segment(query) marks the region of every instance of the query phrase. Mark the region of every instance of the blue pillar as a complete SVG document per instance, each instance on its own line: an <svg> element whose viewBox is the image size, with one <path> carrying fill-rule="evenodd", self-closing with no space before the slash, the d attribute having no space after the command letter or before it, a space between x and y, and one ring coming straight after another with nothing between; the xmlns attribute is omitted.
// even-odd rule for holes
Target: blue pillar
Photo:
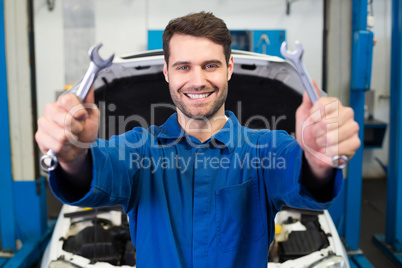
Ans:
<svg viewBox="0 0 402 268"><path fill-rule="evenodd" d="M389 152L389 165L387 181L387 198L386 225L385 236L376 234L373 238L375 243L383 253L398 265L398 267L402 267L402 175L401 171L402 157L402 83L402 50L401 23L402 19L401 10L402 7L401 0L392 0L392 31L391 54L390 109L390 129Z"/></svg>
<svg viewBox="0 0 402 268"><path fill-rule="evenodd" d="M392 33L391 52L390 103L390 129L389 152L389 165L387 181L387 197L386 226L385 235L376 235L372 238L376 244L384 253L388 257L398 265L398 267L402 267L402 172L401 168L402 160L402 80L402 49L401 24L402 20L401 9L402 7L401 0L392 0Z"/></svg>
<svg viewBox="0 0 402 268"><path fill-rule="evenodd" d="M402 70L401 66L402 60L401 22L401 1L394 0L392 6L392 34L391 57L391 80L390 84L391 88L390 109L390 135L389 158L389 172L387 180L387 200L386 223L386 241L395 251L402 252L402 176L401 172L402 150L402 101L402 82L401 84Z"/></svg>
<svg viewBox="0 0 402 268"><path fill-rule="evenodd" d="M5 45L5 34L4 11L4 1L0 0L0 149L0 226L0 230L2 249L10 249L15 251L16 247L15 242L16 233L15 226L14 204L13 195L13 183L11 167L10 131L9 126L8 96L7 91L7 75L6 68Z"/></svg>
<svg viewBox="0 0 402 268"><path fill-rule="evenodd" d="M364 114L365 92L370 89L372 59L373 37L373 33L367 30L367 0L354 0L352 8L352 51L351 74L351 82L350 105L353 109L355 113L355 121L360 125L359 137L363 142L364 138ZM345 240L347 247L353 250L359 249L360 227L362 188L362 173L363 151L363 144L351 160L348 166L348 171L346 183L345 221L344 224L345 236Z"/></svg>

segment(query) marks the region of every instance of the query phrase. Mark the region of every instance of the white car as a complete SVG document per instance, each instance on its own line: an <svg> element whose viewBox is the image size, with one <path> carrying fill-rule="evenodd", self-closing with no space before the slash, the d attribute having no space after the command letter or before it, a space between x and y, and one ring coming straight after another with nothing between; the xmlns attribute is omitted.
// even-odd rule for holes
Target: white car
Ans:
<svg viewBox="0 0 402 268"><path fill-rule="evenodd" d="M101 122L99 137L106 138L125 132L137 126L147 128L151 125L161 125L176 110L170 98L168 86L163 75L163 52L158 50L115 58L111 67L101 71L95 82L95 100L101 112ZM304 88L293 66L281 58L241 51L233 51L234 61L234 72L229 84L229 92L225 108L234 112L241 124L251 128L259 129L264 128L285 130L293 136L295 129L295 112L301 102ZM88 210L64 205L60 213L53 235L42 260L41 268L68 267L135 267L135 249L131 243L126 215L118 208L99 208L95 210ZM330 267L350 267L347 255L328 212L294 209L286 207L277 214L275 239L270 248L268 264L270 268L307 267L315 268Z"/></svg>

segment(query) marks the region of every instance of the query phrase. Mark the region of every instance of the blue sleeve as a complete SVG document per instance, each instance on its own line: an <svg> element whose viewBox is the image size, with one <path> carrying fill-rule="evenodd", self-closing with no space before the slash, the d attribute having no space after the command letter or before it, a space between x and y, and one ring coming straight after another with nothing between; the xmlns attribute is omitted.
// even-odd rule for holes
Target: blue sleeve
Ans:
<svg viewBox="0 0 402 268"><path fill-rule="evenodd" d="M90 188L86 194L81 198L77 200L75 197L73 188L64 182L57 169L51 172L49 178L49 183L52 191L57 198L63 203L75 206L86 207L93 207L121 205L126 212L130 210L135 204L138 199L138 194L140 187L139 170L137 165L131 165L133 158L137 158L141 156L148 139L148 135L142 131L131 131L122 135L112 137L110 141L99 139L92 145L90 150L92 158L92 179Z"/></svg>
<svg viewBox="0 0 402 268"><path fill-rule="evenodd" d="M316 209L327 209L333 201L338 195L341 190L343 182L343 175L342 170L336 170L328 192L330 196L327 196L325 202L321 202L315 198L316 193L309 191L303 183L302 168L303 158L303 151L295 139L283 131L270 131L265 134L260 142L269 144L270 145L261 150L262 157L269 155L273 164L268 168L264 169L263 173L266 190L270 200L276 209L279 211L283 205L299 208ZM315 191L320 191L320 189L315 189Z"/></svg>

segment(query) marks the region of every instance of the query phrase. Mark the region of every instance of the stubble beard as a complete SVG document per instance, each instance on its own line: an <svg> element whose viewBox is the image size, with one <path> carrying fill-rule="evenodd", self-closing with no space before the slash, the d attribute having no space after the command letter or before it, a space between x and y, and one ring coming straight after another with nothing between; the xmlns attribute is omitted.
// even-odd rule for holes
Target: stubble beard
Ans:
<svg viewBox="0 0 402 268"><path fill-rule="evenodd" d="M172 95L172 99L177 109L179 109L185 116L194 120L208 120L214 117L215 115L220 109L225 102L228 94L228 83L226 83L222 88L220 91L218 87L212 86L214 90L214 95L217 92L221 91L222 95L217 99L214 102L209 110L203 114L193 114L191 111L191 107L186 107L179 99Z"/></svg>

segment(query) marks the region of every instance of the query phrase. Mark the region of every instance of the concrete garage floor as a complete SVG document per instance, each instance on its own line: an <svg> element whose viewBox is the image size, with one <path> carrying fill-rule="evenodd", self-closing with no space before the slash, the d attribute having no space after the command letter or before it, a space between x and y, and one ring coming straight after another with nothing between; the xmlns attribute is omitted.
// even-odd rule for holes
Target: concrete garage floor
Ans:
<svg viewBox="0 0 402 268"><path fill-rule="evenodd" d="M386 217L386 179L367 179L363 180L362 195L361 223L360 232L360 247L366 257L374 267L379 268L386 267L388 268L399 267L387 257L380 250L373 242L373 235L378 234L385 235Z"/></svg>

